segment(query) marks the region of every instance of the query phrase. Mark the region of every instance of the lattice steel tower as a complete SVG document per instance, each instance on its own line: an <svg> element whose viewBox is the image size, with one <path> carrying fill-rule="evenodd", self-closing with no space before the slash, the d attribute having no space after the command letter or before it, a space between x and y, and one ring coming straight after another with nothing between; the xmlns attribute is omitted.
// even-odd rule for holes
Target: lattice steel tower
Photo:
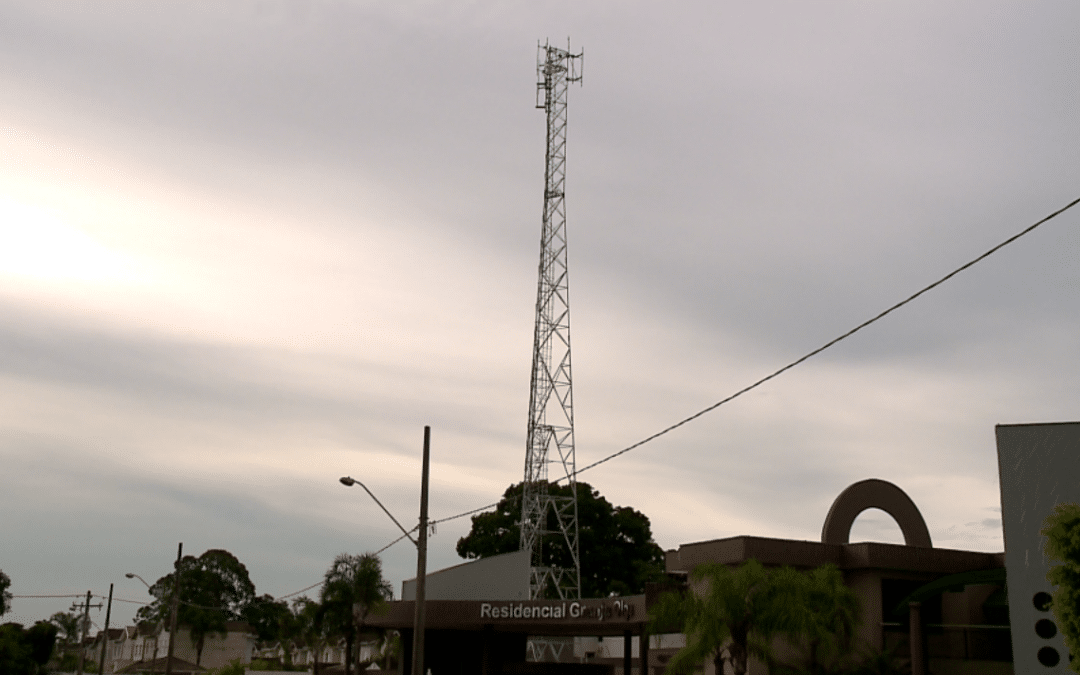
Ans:
<svg viewBox="0 0 1080 675"><path fill-rule="evenodd" d="M522 501L521 550L531 550L530 597L581 598L571 365L566 225L564 197L568 83L581 81L582 53L574 55L565 50L546 44L538 47L537 107L545 109L547 118L547 140L544 202L525 470ZM549 464L558 465L556 480L567 479L572 497L560 497L548 493ZM552 530L548 526L553 520L556 524Z"/></svg>

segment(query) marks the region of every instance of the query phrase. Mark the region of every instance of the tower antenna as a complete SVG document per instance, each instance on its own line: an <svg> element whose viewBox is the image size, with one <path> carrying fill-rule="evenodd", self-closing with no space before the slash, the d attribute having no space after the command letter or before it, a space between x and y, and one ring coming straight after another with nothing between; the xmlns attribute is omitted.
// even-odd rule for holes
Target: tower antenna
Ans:
<svg viewBox="0 0 1080 675"><path fill-rule="evenodd" d="M525 468L522 499L521 550L530 550L530 598L548 597L579 599L581 595L575 451L573 420L566 223L564 197L566 155L567 93L569 83L581 81L583 53L570 54L568 41L566 50L538 42L536 107L546 110L547 141L544 200ZM565 477L570 491L569 497L550 494L548 468L557 464L558 481Z"/></svg>

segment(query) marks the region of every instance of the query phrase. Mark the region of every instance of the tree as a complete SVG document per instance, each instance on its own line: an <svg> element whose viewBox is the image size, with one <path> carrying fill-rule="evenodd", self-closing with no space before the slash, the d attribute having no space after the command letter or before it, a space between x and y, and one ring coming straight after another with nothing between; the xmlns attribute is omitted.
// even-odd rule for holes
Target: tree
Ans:
<svg viewBox="0 0 1080 675"><path fill-rule="evenodd" d="M0 673L7 675L33 675L35 665L30 655L30 651L23 639L24 630L22 625L17 623L5 623L0 628Z"/></svg>
<svg viewBox="0 0 1080 675"><path fill-rule="evenodd" d="M12 595L9 590L11 583L10 577L1 570L0 571L0 616L10 611L11 605Z"/></svg>
<svg viewBox="0 0 1080 675"><path fill-rule="evenodd" d="M299 638L314 654L313 675L318 675L318 654L327 642L326 631L322 622L322 613L320 604L304 596L294 600L292 604L292 610L297 619L298 625L297 634Z"/></svg>
<svg viewBox="0 0 1080 675"><path fill-rule="evenodd" d="M255 588L244 565L232 554L225 550L212 549L198 557L186 556L179 563L180 583L178 625L189 627L196 651L196 665L200 664L206 637L211 634L227 634L227 622L241 620L244 609L254 600ZM148 590L155 598L155 602L137 612L136 619L169 622L175 577L171 574L159 578Z"/></svg>
<svg viewBox="0 0 1080 675"><path fill-rule="evenodd" d="M39 670L47 664L54 651L58 630L56 626L47 621L38 621L24 633L24 642L28 647L31 660L37 664Z"/></svg>
<svg viewBox="0 0 1080 675"><path fill-rule="evenodd" d="M642 593L647 582L660 580L663 576L664 553L652 538L650 521L646 516L630 507L615 507L587 483L577 482L577 497L582 597L602 597ZM473 516L470 533L459 540L456 549L459 556L467 559L482 558L520 550L521 501L523 482L508 487L495 510ZM544 547L545 564L560 567L569 567L573 564L563 547ZM548 483L547 488L550 495L568 497L573 495L569 486ZM554 513L548 512L548 529L559 529Z"/></svg>
<svg viewBox="0 0 1080 675"><path fill-rule="evenodd" d="M827 564L801 575L787 568L776 571L778 578L792 589L794 598L790 608L795 625L789 636L797 641L805 640L808 646L803 671L809 675L830 675L846 672L855 648L855 631L860 619L860 607L858 597L844 582L842 573L833 564Z"/></svg>
<svg viewBox="0 0 1080 675"><path fill-rule="evenodd" d="M69 647L72 643L78 642L79 638L80 617L73 613L69 612L56 612L48 620L56 626L61 637L61 650L66 652Z"/></svg>
<svg viewBox="0 0 1080 675"><path fill-rule="evenodd" d="M1051 608L1071 656L1070 667L1074 672L1080 673L1080 505L1068 503L1056 504L1053 512L1044 521L1040 534L1048 537L1043 550L1048 559L1062 563L1050 568L1045 578L1057 587L1052 595Z"/></svg>
<svg viewBox="0 0 1080 675"><path fill-rule="evenodd" d="M256 633L259 642L268 643L280 642L284 651L284 667L292 668L292 641L296 638L299 627L299 619L285 600L275 600L271 595L263 595L256 598L241 611L241 618L252 626Z"/></svg>
<svg viewBox="0 0 1080 675"><path fill-rule="evenodd" d="M392 586L382 578L381 560L374 554L353 555L339 554L330 569L326 572L320 596L322 621L326 623L330 631L342 634L346 640L346 654L345 675L350 674L350 661L355 658L358 669L360 665L359 651L353 656L353 647L357 642L369 615L383 612L388 600L392 598Z"/></svg>
<svg viewBox="0 0 1080 675"><path fill-rule="evenodd" d="M49 622L39 621L27 631L19 623L7 623L0 627L0 673L7 675L33 675L41 671L51 657L56 640L57 628Z"/></svg>
<svg viewBox="0 0 1080 675"><path fill-rule="evenodd" d="M754 656L783 672L795 672L804 675L838 675L842 673L891 672L892 654L879 655L866 652L855 656L855 632L860 620L860 607L857 595L845 585L842 572L830 563L804 573L788 567L767 569L752 558L735 571L723 564L705 564L695 569L691 577L698 590L664 594L650 613L650 630L686 632L688 645L669 662L669 673L693 672L706 658L712 658L719 673L728 662L737 675L745 673L749 656ZM777 664L771 646L772 639L778 635L806 647L802 665Z"/></svg>
<svg viewBox="0 0 1080 675"><path fill-rule="evenodd" d="M800 605L806 601L808 582L791 568L768 570L752 558L735 570L719 563L703 564L694 569L691 579L698 589L677 593L665 593L650 612L650 632L666 631L680 626L688 642L668 663L668 672L676 674L693 673L707 658L712 660L718 674L728 662L736 675L745 675L749 656L753 656L771 663L775 660L770 645L772 638L779 634L798 635L809 623Z"/></svg>

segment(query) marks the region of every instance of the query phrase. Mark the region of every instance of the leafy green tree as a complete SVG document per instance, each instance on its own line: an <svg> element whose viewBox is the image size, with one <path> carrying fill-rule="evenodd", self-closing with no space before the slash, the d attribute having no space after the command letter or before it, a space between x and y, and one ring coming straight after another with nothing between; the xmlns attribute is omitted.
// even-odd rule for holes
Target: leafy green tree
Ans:
<svg viewBox="0 0 1080 675"><path fill-rule="evenodd" d="M241 620L244 609L255 599L255 588L244 565L231 552L212 548L198 557L186 556L179 562L180 588L178 615L178 625L189 628L196 651L196 665L200 664L206 637L212 634L227 634L227 622ZM156 602L137 611L136 618L142 621L161 621L168 625L174 585L173 574L159 578L149 590Z"/></svg>
<svg viewBox="0 0 1080 675"><path fill-rule="evenodd" d="M1052 597L1051 609L1071 655L1070 669L1080 674L1080 504L1062 503L1055 506L1054 510L1044 521L1040 534L1048 537L1043 551L1049 559L1061 563L1051 567L1045 578L1052 584L1057 585Z"/></svg>
<svg viewBox="0 0 1080 675"><path fill-rule="evenodd" d="M260 642L267 643L280 643L284 651L284 668L292 668L292 646L299 630L299 619L285 600L275 600L271 595L258 596L242 610L241 615L244 621L248 622L254 629Z"/></svg>
<svg viewBox="0 0 1080 675"><path fill-rule="evenodd" d="M719 563L703 564L694 569L690 578L698 590L679 593L664 593L650 612L650 631L657 632L681 625L688 644L669 660L667 672L678 675L692 673L710 658L719 674L728 662L736 675L745 675L749 656L754 656L770 663L774 661L770 643L775 635L798 633L803 620L793 606L799 599L803 584L791 569L768 570L755 560L750 560L735 570Z"/></svg>
<svg viewBox="0 0 1080 675"><path fill-rule="evenodd" d="M7 623L0 627L0 673L7 675L34 675L42 670L52 655L56 640L57 628L49 622L39 621L27 631L19 623Z"/></svg>
<svg viewBox="0 0 1080 675"><path fill-rule="evenodd" d="M0 571L0 616L9 612L11 608L12 595L9 590L11 583L10 577L1 570Z"/></svg>
<svg viewBox="0 0 1080 675"><path fill-rule="evenodd" d="M662 580L664 565L664 552L653 540L650 522L646 516L630 507L615 507L588 483L577 482L577 497L582 597L602 597L643 593L646 582ZM521 501L523 482L508 487L495 510L473 515L470 533L458 541L456 548L458 555L467 559L488 557L520 550ZM561 547L544 547L545 564L569 568L573 562ZM547 488L550 495L567 497L574 496L569 486L548 483ZM554 514L549 512L548 529L559 529Z"/></svg>
<svg viewBox="0 0 1080 675"><path fill-rule="evenodd" d="M38 621L24 633L24 641L29 648L31 659L37 664L39 669L43 668L49 661L55 648L58 630L55 625L47 621Z"/></svg>
<svg viewBox="0 0 1080 675"><path fill-rule="evenodd" d="M35 665L31 657L29 647L23 639L24 630L22 625L17 623L5 623L0 628L0 673L7 675L34 675Z"/></svg>
<svg viewBox="0 0 1080 675"><path fill-rule="evenodd" d="M322 622L328 626L330 632L344 635L346 642L346 652L345 675L350 674L350 664L354 659L359 670L360 666L359 649L354 657L353 648L357 643L369 615L384 611L388 600L392 598L392 586L382 578L381 560L374 554L353 555L340 553L335 559L331 567L326 573L320 595Z"/></svg>

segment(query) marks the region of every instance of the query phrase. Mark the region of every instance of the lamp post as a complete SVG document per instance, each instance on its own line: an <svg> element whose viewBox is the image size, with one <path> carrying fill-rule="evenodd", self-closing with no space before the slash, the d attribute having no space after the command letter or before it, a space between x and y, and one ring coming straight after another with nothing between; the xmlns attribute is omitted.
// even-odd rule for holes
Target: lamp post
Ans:
<svg viewBox="0 0 1080 675"><path fill-rule="evenodd" d="M182 541L178 546L178 550L177 559L175 565L173 597L171 604L171 612L169 636L169 641L165 671L165 675L171 675L176 631L179 596L180 568L182 557ZM152 587L140 576L133 573L126 573L125 576L130 579L135 578L139 579L149 590ZM156 658L156 639L155 641L155 660Z"/></svg>
<svg viewBox="0 0 1080 675"><path fill-rule="evenodd" d="M174 648L176 640L177 619L179 598L180 574L182 555L182 542L179 542L177 558L175 565L174 580L174 591L172 601L169 640L165 670L165 675L171 675L172 671Z"/></svg>
<svg viewBox="0 0 1080 675"><path fill-rule="evenodd" d="M430 437L430 426L424 426L424 435L419 527L418 540L414 540L408 532L363 483L347 476L339 479L344 486L360 485L393 521L410 541L416 546L418 551L415 596L414 629L411 673L420 675L424 675L424 636L425 614L425 591L427 544Z"/></svg>
<svg viewBox="0 0 1080 675"><path fill-rule="evenodd" d="M151 660L151 669L150 671L151 675L155 675L155 670L156 664L152 662L156 661L158 646L157 636L155 635L153 656ZM152 590L151 585L139 575L130 572L125 574L126 578L131 579L136 578L146 586L148 590ZM145 660L145 652L143 655L143 660Z"/></svg>

